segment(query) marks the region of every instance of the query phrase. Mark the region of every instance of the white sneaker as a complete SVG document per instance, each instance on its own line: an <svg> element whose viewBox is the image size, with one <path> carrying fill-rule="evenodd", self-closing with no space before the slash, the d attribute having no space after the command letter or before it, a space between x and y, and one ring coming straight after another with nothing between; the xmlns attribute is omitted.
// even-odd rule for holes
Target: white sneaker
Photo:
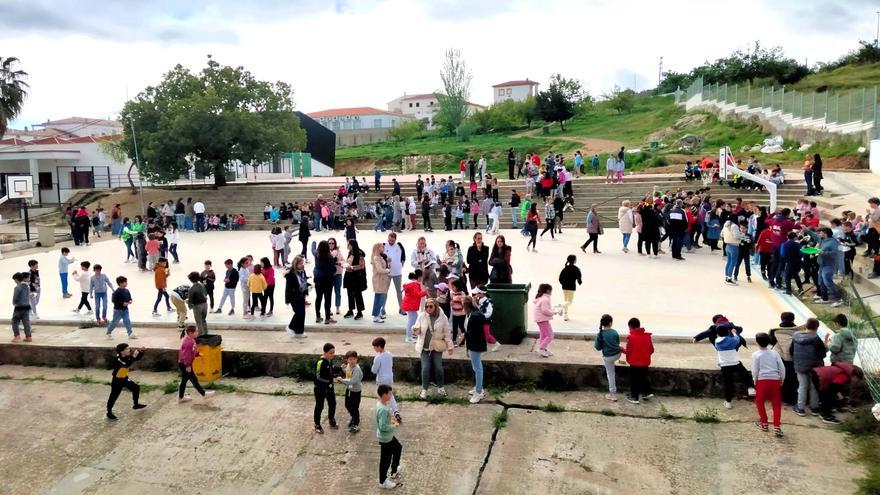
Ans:
<svg viewBox="0 0 880 495"><path fill-rule="evenodd" d="M88 315L92 314L92 310L90 309L86 311L85 314Z"/></svg>
<svg viewBox="0 0 880 495"><path fill-rule="evenodd" d="M564 315L563 320L565 321L569 321L569 317L568 315Z"/></svg>
<svg viewBox="0 0 880 495"><path fill-rule="evenodd" d="M203 398L203 399L207 399L208 398L215 395L216 392L213 390L206 390L204 395Z"/></svg>
<svg viewBox="0 0 880 495"><path fill-rule="evenodd" d="M732 407L732 403L728 401L725 401L724 403L724 407L727 409L731 409Z"/></svg>
<svg viewBox="0 0 880 495"><path fill-rule="evenodd" d="M374 323L384 323L384 319L383 321L380 317L374 317L373 320Z"/></svg>
<svg viewBox="0 0 880 495"><path fill-rule="evenodd" d="M186 394L183 398L179 398L178 401L180 403L190 402L192 400L191 396L187 395Z"/></svg>
<svg viewBox="0 0 880 495"><path fill-rule="evenodd" d="M153 311L152 314L153 317L157 317L161 315L157 312L157 311Z"/></svg>
<svg viewBox="0 0 880 495"><path fill-rule="evenodd" d="M541 349L540 350L539 348L538 353L541 357L549 357L550 355L547 350Z"/></svg>
<svg viewBox="0 0 880 495"><path fill-rule="evenodd" d="M399 479L401 474L402 474L402 470L403 466L402 465L398 465L397 470L393 473L389 473L389 478L395 480Z"/></svg>
<svg viewBox="0 0 880 495"><path fill-rule="evenodd" d="M844 304L842 300L839 300L834 302L829 306L834 307L838 307L843 305Z"/></svg>
<svg viewBox="0 0 880 495"><path fill-rule="evenodd" d="M446 392L444 387L438 387L438 394L443 397L445 397L447 396L447 392Z"/></svg>
<svg viewBox="0 0 880 495"><path fill-rule="evenodd" d="M106 337L108 340L112 340L113 339L112 335L108 333L107 335L106 333Z"/></svg>
<svg viewBox="0 0 880 495"><path fill-rule="evenodd" d="M490 352L494 352L500 349L501 347L501 346L500 342L495 342L497 343L493 344L490 350Z"/></svg>
<svg viewBox="0 0 880 495"><path fill-rule="evenodd" d="M480 402L484 397L485 399L485 391L481 392L475 392L473 396L472 395L469 401L471 404L475 404Z"/></svg>
<svg viewBox="0 0 880 495"><path fill-rule="evenodd" d="M387 480L383 483L379 484L379 488L389 490L396 488L397 484L389 479L385 479Z"/></svg>
<svg viewBox="0 0 880 495"><path fill-rule="evenodd" d="M617 394L611 393L605 395L605 398L613 402L616 402L618 399L616 395Z"/></svg>
<svg viewBox="0 0 880 495"><path fill-rule="evenodd" d="M471 388L467 393L468 396L472 396L476 394L476 390L475 388Z"/></svg>
<svg viewBox="0 0 880 495"><path fill-rule="evenodd" d="M426 400L427 398L427 390L423 389L422 389L419 394L419 399L422 400Z"/></svg>
<svg viewBox="0 0 880 495"><path fill-rule="evenodd" d="M72 312L74 313L78 313L76 314L80 313L80 309L73 309Z"/></svg>

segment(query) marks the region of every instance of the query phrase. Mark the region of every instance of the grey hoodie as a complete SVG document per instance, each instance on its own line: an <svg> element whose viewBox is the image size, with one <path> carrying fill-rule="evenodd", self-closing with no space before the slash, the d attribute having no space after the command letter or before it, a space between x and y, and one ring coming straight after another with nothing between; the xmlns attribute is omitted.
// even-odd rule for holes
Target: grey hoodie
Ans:
<svg viewBox="0 0 880 495"><path fill-rule="evenodd" d="M30 310L30 287L28 282L24 281L16 286L13 293L12 303L15 310Z"/></svg>

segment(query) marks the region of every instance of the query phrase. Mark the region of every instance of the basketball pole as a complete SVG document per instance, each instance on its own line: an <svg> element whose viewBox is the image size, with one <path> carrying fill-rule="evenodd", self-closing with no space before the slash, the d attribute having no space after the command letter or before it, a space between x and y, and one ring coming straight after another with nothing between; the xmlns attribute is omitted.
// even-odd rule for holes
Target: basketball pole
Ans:
<svg viewBox="0 0 880 495"><path fill-rule="evenodd" d="M28 204L28 200L24 198L23 205L23 213L25 224L25 229L26 239L28 242L31 240L30 233L29 223Z"/></svg>

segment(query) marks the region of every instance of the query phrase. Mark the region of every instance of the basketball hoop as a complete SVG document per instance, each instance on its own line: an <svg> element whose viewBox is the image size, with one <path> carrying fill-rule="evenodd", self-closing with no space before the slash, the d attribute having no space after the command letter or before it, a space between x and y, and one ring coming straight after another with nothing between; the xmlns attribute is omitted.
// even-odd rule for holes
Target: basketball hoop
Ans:
<svg viewBox="0 0 880 495"><path fill-rule="evenodd" d="M6 177L6 185L7 195L9 199L32 199L34 195L33 186L33 175L15 175Z"/></svg>

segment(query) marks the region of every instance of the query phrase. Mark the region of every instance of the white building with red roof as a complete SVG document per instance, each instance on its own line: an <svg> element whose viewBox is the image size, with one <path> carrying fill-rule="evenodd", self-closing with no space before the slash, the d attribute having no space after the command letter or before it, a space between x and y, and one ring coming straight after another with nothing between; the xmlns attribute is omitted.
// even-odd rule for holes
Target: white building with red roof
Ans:
<svg viewBox="0 0 880 495"><path fill-rule="evenodd" d="M6 177L10 175L33 175L34 187L33 204L64 203L79 190L126 186L130 161L118 164L100 150L100 142L121 138L122 127L114 125L114 121L99 119L65 119L61 121L47 121L45 129L7 132L7 138L0 141L0 197L5 195ZM106 134L112 130L119 130L114 135ZM60 127L49 127L50 122ZM48 133L50 137L39 137ZM137 177L136 168L132 173Z"/></svg>
<svg viewBox="0 0 880 495"><path fill-rule="evenodd" d="M494 98L494 103L498 103L506 100L523 101L529 97L537 95L539 83L530 80L527 78L524 80L514 80L501 83L492 86Z"/></svg>
<svg viewBox="0 0 880 495"><path fill-rule="evenodd" d="M387 111L371 107L351 107L347 108L337 108L308 113L309 117L336 133L336 143L338 147L360 144L385 141L388 135L388 131L406 121L413 120L412 116L404 115L398 112Z"/></svg>
<svg viewBox="0 0 880 495"><path fill-rule="evenodd" d="M387 105L389 111L398 113L425 121L429 128L433 128L433 120L438 108L438 100L435 93L427 93L425 94L406 94L391 101ZM485 107L468 101L468 114L485 109Z"/></svg>

